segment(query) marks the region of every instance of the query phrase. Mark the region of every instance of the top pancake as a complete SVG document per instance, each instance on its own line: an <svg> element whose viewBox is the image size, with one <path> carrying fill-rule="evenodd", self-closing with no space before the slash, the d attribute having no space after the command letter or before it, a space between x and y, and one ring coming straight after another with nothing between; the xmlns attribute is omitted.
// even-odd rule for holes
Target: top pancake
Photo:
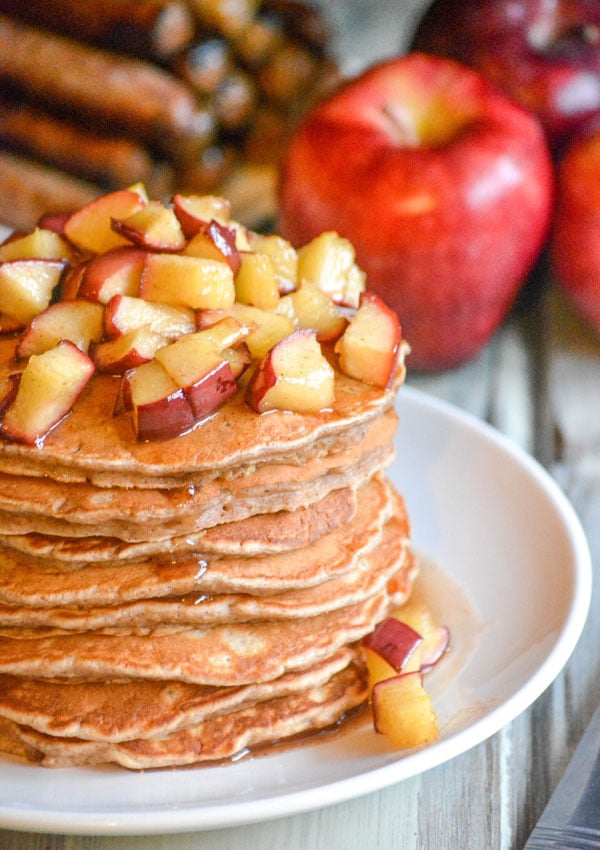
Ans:
<svg viewBox="0 0 600 850"><path fill-rule="evenodd" d="M46 476L61 481L90 481L99 486L171 487L198 481L199 476L219 471L221 476L241 473L246 466L256 463L294 462L300 465L305 458L328 450L328 439L339 440L348 430L365 425L392 405L397 389L404 377L404 367L400 365L395 386L385 390L372 387L348 377L336 370L336 401L332 409L313 414L275 411L260 415L253 412L244 401L243 392L239 392L213 414L188 433L169 440L154 442L137 442L129 415L113 416L120 381L118 377L96 374L76 403L72 411L44 440L43 449L0 440L0 464L3 472L27 476ZM17 370L14 358L15 339L0 339L0 386Z"/></svg>

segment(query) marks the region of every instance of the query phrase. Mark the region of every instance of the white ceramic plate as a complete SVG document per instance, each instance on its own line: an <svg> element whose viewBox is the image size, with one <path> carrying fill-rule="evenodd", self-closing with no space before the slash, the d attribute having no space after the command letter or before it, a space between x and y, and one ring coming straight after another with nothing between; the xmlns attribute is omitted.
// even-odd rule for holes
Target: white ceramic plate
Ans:
<svg viewBox="0 0 600 850"><path fill-rule="evenodd" d="M92 834L159 833L233 826L315 809L388 786L444 762L481 742L526 709L547 687L565 664L579 637L588 610L591 586L591 565L585 537L571 507L547 473L496 432L455 409L405 387L399 401L398 458L390 474L408 502L416 548L444 572L432 571L437 590L431 602L451 628L454 649L431 675L428 685L441 721L441 735L436 743L408 753L393 752L367 725L323 742L221 767L133 773L113 768L44 770L8 760L0 761L0 826L31 831Z"/></svg>

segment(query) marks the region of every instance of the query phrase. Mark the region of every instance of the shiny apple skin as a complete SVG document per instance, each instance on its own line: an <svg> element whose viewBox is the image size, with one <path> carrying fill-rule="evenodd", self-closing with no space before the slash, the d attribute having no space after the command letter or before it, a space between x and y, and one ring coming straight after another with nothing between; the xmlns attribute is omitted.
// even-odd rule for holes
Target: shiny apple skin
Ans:
<svg viewBox="0 0 600 850"><path fill-rule="evenodd" d="M297 248L324 230L333 229L354 243L358 264L367 272L367 285L396 311L412 351L408 364L414 370L432 371L457 366L472 357L497 329L511 307L547 237L553 199L553 166L544 134L538 122L485 81L480 74L449 60L413 54L383 62L349 83L308 115L293 134L282 168L279 188L280 230ZM390 111L411 116L416 102L436 116L444 138L435 142L411 138L389 118Z"/></svg>
<svg viewBox="0 0 600 850"><path fill-rule="evenodd" d="M595 0L462 0L436 0L428 9L418 26L412 41L412 49L452 58L476 68L524 107L536 114L545 128L553 148L559 148L594 117L600 118L600 3Z"/></svg>
<svg viewBox="0 0 600 850"><path fill-rule="evenodd" d="M551 249L551 258L556 279L571 303L596 331L600 334L600 130L586 138L577 139L565 154L558 168L557 203Z"/></svg>

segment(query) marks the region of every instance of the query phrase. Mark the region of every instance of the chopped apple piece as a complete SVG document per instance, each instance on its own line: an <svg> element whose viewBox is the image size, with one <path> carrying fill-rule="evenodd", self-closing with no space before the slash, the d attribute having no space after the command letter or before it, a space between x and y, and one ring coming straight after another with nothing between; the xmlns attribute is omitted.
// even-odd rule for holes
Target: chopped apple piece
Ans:
<svg viewBox="0 0 600 850"><path fill-rule="evenodd" d="M372 706L375 730L384 734L394 746L404 749L414 747L436 739L438 735L437 718L429 695L423 686L421 674L417 672L409 672L377 682L372 693Z"/></svg>
<svg viewBox="0 0 600 850"><path fill-rule="evenodd" d="M28 234L5 242L0 248L0 261L20 259L44 259L67 260L71 258L73 252L64 239L51 229L43 229L38 227Z"/></svg>
<svg viewBox="0 0 600 850"><path fill-rule="evenodd" d="M139 247L151 250L167 252L174 252L182 250L186 244L186 238L181 227L180 223L173 210L156 201L150 201L140 209L123 218L112 217L112 229Z"/></svg>
<svg viewBox="0 0 600 850"><path fill-rule="evenodd" d="M236 347L227 347L222 350L222 356L228 360L230 365L233 376L236 380L244 373L251 363L252 358L248 347L244 342Z"/></svg>
<svg viewBox="0 0 600 850"><path fill-rule="evenodd" d="M403 606L392 613L393 617L406 624L419 633L423 639L421 646L421 667L422 673L435 665L448 648L450 639L449 631L447 627L436 623L430 611L426 605L418 601L409 599Z"/></svg>
<svg viewBox="0 0 600 850"><path fill-rule="evenodd" d="M86 353L91 342L98 342L103 336L103 308L98 304L82 300L74 300L54 303L32 319L18 343L16 349L16 358L25 358L42 353L54 347L63 339L68 340Z"/></svg>
<svg viewBox="0 0 600 850"><path fill-rule="evenodd" d="M50 303L53 292L59 281L66 263L62 260L26 259L28 260L8 260L0 263L0 311L26 324L36 315L44 310Z"/></svg>
<svg viewBox="0 0 600 850"><path fill-rule="evenodd" d="M385 665L384 669L378 668L377 673L382 678L404 672L408 663L412 661L414 654L422 642L422 636L407 624L393 617L388 617L377 625L375 629L363 639L362 646L370 651L370 655L376 655ZM374 659L371 659L371 664L368 668L370 674L375 672L375 666ZM386 667L392 670L385 676L381 675ZM415 669L420 669L420 652L419 661Z"/></svg>
<svg viewBox="0 0 600 850"><path fill-rule="evenodd" d="M286 295L297 288L298 254L289 241L276 234L262 234L250 233L249 238L251 250L258 253L266 254L271 260L280 295Z"/></svg>
<svg viewBox="0 0 600 850"><path fill-rule="evenodd" d="M63 231L66 238L79 249L92 253L101 254L128 243L124 237L114 231L112 227L112 220L126 218L144 207L146 202L138 192L126 189L110 193L93 200L72 214L67 220L64 225Z"/></svg>
<svg viewBox="0 0 600 850"><path fill-rule="evenodd" d="M113 339L101 342L93 346L90 353L98 371L113 374L122 374L127 370L147 362L152 359L158 350L167 344L167 338L154 332L148 326L142 326Z"/></svg>
<svg viewBox="0 0 600 850"><path fill-rule="evenodd" d="M240 256L241 260L239 270L235 277L236 300L243 304L251 305L263 310L275 310L280 297L278 284L270 257L266 254L243 252Z"/></svg>
<svg viewBox="0 0 600 850"><path fill-rule="evenodd" d="M218 261L174 254L147 254L139 294L147 300L186 306L196 309L226 309L232 306L235 296L233 273L228 264Z"/></svg>
<svg viewBox="0 0 600 850"><path fill-rule="evenodd" d="M196 331L196 313L190 308L150 301L132 296L118 294L113 296L104 309L104 324L108 336L116 337L142 326L146 325L154 332L170 339Z"/></svg>
<svg viewBox="0 0 600 850"><path fill-rule="evenodd" d="M63 302L78 299L79 288L86 269L86 264L84 263L67 269L63 276L60 286L60 298Z"/></svg>
<svg viewBox="0 0 600 850"><path fill-rule="evenodd" d="M66 222L74 212L74 210L66 211L53 212L45 214L39 219L37 226L40 228L50 230L61 236L64 236L64 226Z"/></svg>
<svg viewBox="0 0 600 850"><path fill-rule="evenodd" d="M78 296L106 305L116 293L137 297L140 288L145 260L148 255L147 251L129 246L125 246L95 257L85 264L78 290Z"/></svg>
<svg viewBox="0 0 600 850"><path fill-rule="evenodd" d="M339 357L340 368L348 375L369 384L384 388L390 386L393 381L399 357L401 338L401 329L396 313L386 306L378 296L371 292L361 294L359 309L334 347Z"/></svg>
<svg viewBox="0 0 600 850"><path fill-rule="evenodd" d="M332 342L338 339L346 328L347 320L327 294L311 281L303 280L298 289L286 297L290 299L291 308L300 328L311 328L317 330L317 337L320 342Z"/></svg>
<svg viewBox="0 0 600 850"><path fill-rule="evenodd" d="M138 440L145 441L160 440L178 436L190 430L195 422L191 406L183 389L176 384L158 361L153 360L129 371L123 378L123 387L121 395L124 400L123 407L133 411L134 426Z"/></svg>
<svg viewBox="0 0 600 850"><path fill-rule="evenodd" d="M191 239L203 226L208 224L211 220L215 220L222 224L228 224L230 217L230 202L224 198L210 195L205 196L176 194L172 199L173 208L187 238Z"/></svg>
<svg viewBox="0 0 600 850"><path fill-rule="evenodd" d="M251 354L254 359L262 359L272 347L297 329L296 321L288 316L235 302L229 311L200 311L197 317L198 327L202 329L215 324L227 315L231 315L247 326L250 331L246 341Z"/></svg>
<svg viewBox="0 0 600 850"><path fill-rule="evenodd" d="M332 406L335 398L334 391L334 371L322 353L314 331L308 330L298 330L276 344L262 360L248 385L246 398L250 406L259 413L275 409L307 413L317 412Z"/></svg>
<svg viewBox="0 0 600 850"><path fill-rule="evenodd" d="M247 332L247 328L232 319L227 319L208 329L181 337L156 353L156 358L178 386L183 387L196 418L206 416L237 391L237 386L230 361L223 353L223 349L232 347L241 341Z"/></svg>
<svg viewBox="0 0 600 850"><path fill-rule="evenodd" d="M298 250L298 280L310 280L326 292L335 303L354 308L358 307L360 296L365 289L366 274L355 264L355 253L353 244L332 231L326 231Z"/></svg>
<svg viewBox="0 0 600 850"><path fill-rule="evenodd" d="M89 381L94 371L94 365L90 358L70 341L63 340L55 347L39 355L32 355L21 375L15 399L5 411L1 427L2 433L11 439L29 444L40 444L51 429L57 425L71 410L76 400Z"/></svg>
<svg viewBox="0 0 600 850"><path fill-rule="evenodd" d="M185 255L217 260L228 264L231 268L234 275L238 272L241 262L240 254L236 242L236 232L230 228L213 219L206 224L202 224L196 234L192 237L182 253Z"/></svg>

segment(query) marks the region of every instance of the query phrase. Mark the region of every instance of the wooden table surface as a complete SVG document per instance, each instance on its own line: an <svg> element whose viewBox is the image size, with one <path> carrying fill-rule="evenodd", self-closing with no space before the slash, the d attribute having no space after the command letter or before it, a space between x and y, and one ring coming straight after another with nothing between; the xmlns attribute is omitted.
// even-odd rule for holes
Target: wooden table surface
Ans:
<svg viewBox="0 0 600 850"><path fill-rule="evenodd" d="M0 850L261 850L280 847L289 850L482 850L520 850L560 777L600 697L600 589L594 589L591 613L575 652L552 686L522 715L485 742L445 764L379 792L322 810L245 827L187 834L134 837L93 837L31 834L0 830ZM410 384L451 402L495 426L536 458L551 472L569 497L587 533L594 563L600 563L600 342L564 304L549 276L531 284L510 318L478 357L461 368L442 374L409 377ZM354 10L398 9L398 3L330 2L330 12L340 20ZM390 52L396 41L388 26L376 49L371 40L363 41L363 61ZM352 45L351 21L346 20L346 45ZM419 3L414 2L403 9L410 17ZM352 62L361 61L358 49Z"/></svg>

